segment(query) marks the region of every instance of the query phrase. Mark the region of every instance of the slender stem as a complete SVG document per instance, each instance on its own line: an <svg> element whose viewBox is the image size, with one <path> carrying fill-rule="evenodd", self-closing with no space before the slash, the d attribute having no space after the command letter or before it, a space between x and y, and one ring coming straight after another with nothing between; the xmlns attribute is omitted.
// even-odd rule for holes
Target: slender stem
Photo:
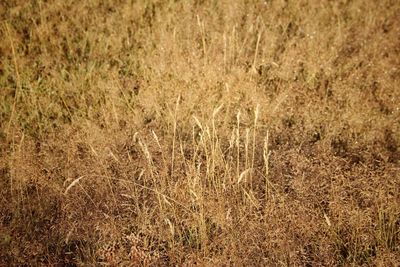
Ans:
<svg viewBox="0 0 400 267"><path fill-rule="evenodd" d="M6 129L7 135L7 140L9 140L9 133L12 121L15 115L16 109L16 104L18 100L18 94L22 87L21 82L19 71L15 49L13 40L12 39L10 30L7 21L5 24L5 28L8 36L12 52L14 66L15 70L16 84L17 84L14 96L14 99L12 107L11 113L8 124ZM14 135L13 137L13 148L14 146Z"/></svg>

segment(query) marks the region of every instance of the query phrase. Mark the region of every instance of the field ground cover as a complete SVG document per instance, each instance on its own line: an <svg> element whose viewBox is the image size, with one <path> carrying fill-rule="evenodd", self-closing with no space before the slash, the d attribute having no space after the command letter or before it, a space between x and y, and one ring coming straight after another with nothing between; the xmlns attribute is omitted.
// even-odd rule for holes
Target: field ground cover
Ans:
<svg viewBox="0 0 400 267"><path fill-rule="evenodd" d="M79 266L400 266L400 1L327 0L273 1L243 0L137 1L13 0L0 3L0 265L17 266L44 265Z"/></svg>

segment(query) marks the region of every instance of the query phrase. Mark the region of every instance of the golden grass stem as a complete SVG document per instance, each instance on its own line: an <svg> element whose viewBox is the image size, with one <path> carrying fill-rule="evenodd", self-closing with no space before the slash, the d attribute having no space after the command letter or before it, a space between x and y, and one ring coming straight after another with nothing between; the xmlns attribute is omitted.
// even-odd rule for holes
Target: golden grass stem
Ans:
<svg viewBox="0 0 400 267"><path fill-rule="evenodd" d="M269 198L270 194L270 190L269 171L269 160L270 152L268 147L269 137L269 131L267 131L267 133L266 137L264 141L264 149L263 154L265 169L265 196L266 202Z"/></svg>
<svg viewBox="0 0 400 267"><path fill-rule="evenodd" d="M240 111L238 111L237 116L237 121L236 138L237 156L237 163L236 169L238 180L240 177L240 115L241 115Z"/></svg>
<svg viewBox="0 0 400 267"><path fill-rule="evenodd" d="M159 139L157 135L153 129L152 132L153 137L155 140L160 151L163 164L164 171L167 173L168 169L168 167L164 152L164 150L161 145L159 141ZM168 184L167 182L166 175L162 175L162 190L164 190Z"/></svg>
<svg viewBox="0 0 400 267"><path fill-rule="evenodd" d="M205 28L203 20L202 22L199 15L197 15L197 22L201 32L202 45L204 58L205 58L205 62L207 62L207 50L206 45L205 32Z"/></svg>
<svg viewBox="0 0 400 267"><path fill-rule="evenodd" d="M212 144L211 142L212 148L211 147L212 156L211 154L212 166L211 168L212 172L212 177L214 184L215 187L218 187L220 183L216 180L215 174L216 162L218 159L218 150L219 144L218 135L215 122L215 118L220 111L223 107L223 104L222 104L215 109L214 110L212 116ZM216 179L219 180L218 178Z"/></svg>
<svg viewBox="0 0 400 267"><path fill-rule="evenodd" d="M175 154L176 133L177 127L177 114L179 106L179 104L181 96L179 95L177 99L174 113L173 124L173 134L172 147L171 164L171 172L170 177L172 178L174 174L174 170Z"/></svg>
<svg viewBox="0 0 400 267"><path fill-rule="evenodd" d="M6 130L7 136L7 140L9 140L10 131L11 125L15 115L16 110L16 106L18 99L19 91L20 91L22 87L20 75L19 71L19 67L13 39L12 38L10 30L7 22L5 22L4 25L10 44L12 52L13 61L14 65L15 75L17 85L15 90L14 99L12 106L11 114L9 120ZM14 134L12 134L12 142L14 148Z"/></svg>
<svg viewBox="0 0 400 267"><path fill-rule="evenodd" d="M245 133L245 169L248 169L249 167L249 151L250 135L250 129L248 128L246 128Z"/></svg>
<svg viewBox="0 0 400 267"><path fill-rule="evenodd" d="M257 39L255 51L254 55L253 66L252 66L254 71L256 71L257 56L258 54L259 46L261 38L262 31L261 33L261 30L258 34Z"/></svg>
<svg viewBox="0 0 400 267"><path fill-rule="evenodd" d="M252 186L254 171L255 154L256 142L257 124L259 114L260 106L261 105L257 104L254 114L254 123L253 136L253 140L252 145L253 143L252 152L251 167L252 171L250 179L251 183L251 187Z"/></svg>
<svg viewBox="0 0 400 267"><path fill-rule="evenodd" d="M227 71L227 39L225 31L223 35L224 49L223 65L224 67L224 75Z"/></svg>

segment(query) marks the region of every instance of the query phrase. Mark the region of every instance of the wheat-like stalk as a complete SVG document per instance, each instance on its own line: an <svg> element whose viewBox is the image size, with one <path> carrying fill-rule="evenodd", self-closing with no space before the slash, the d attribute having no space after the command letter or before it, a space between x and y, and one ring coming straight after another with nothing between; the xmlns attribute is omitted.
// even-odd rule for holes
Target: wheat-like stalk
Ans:
<svg viewBox="0 0 400 267"><path fill-rule="evenodd" d="M171 172L170 177L172 178L174 174L174 170L175 154L176 133L177 127L177 115L181 96L179 95L177 99L175 109L173 121L173 135L172 146L171 165Z"/></svg>

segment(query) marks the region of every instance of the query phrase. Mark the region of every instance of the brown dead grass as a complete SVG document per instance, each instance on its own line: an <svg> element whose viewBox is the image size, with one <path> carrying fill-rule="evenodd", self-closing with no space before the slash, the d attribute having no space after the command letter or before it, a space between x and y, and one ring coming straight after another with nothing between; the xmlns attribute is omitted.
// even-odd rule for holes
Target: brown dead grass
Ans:
<svg viewBox="0 0 400 267"><path fill-rule="evenodd" d="M400 6L398 1L136 1L15 1L0 2L0 59L0 265L203 266L398 266L400 262L400 89Z"/></svg>

